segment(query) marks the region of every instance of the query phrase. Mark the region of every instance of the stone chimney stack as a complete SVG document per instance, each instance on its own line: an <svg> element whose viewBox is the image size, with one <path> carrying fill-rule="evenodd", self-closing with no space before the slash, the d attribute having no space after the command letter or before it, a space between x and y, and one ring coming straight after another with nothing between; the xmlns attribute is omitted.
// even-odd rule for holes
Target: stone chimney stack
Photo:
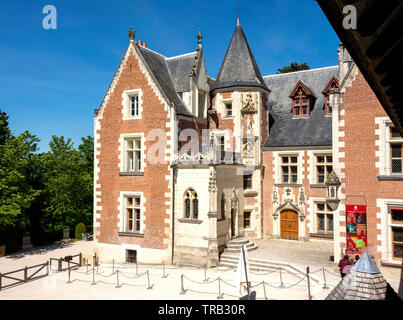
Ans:
<svg viewBox="0 0 403 320"><path fill-rule="evenodd" d="M348 72L350 68L353 61L349 53L342 43L340 42L338 50L338 55L339 75L339 82L341 83Z"/></svg>

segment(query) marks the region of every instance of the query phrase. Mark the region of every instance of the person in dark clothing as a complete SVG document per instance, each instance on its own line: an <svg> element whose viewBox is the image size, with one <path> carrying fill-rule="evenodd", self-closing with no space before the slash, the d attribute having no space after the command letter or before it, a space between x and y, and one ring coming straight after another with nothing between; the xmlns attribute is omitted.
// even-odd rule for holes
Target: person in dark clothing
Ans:
<svg viewBox="0 0 403 320"><path fill-rule="evenodd" d="M350 261L350 257L347 255L345 255L339 262L338 266L340 271L341 276L343 277L347 274L343 272L344 267L348 265L350 265L353 263Z"/></svg>
<svg viewBox="0 0 403 320"><path fill-rule="evenodd" d="M354 260L353 264L354 266L356 262L357 264L357 262L360 258L360 256L358 255L355 256L355 262Z"/></svg>

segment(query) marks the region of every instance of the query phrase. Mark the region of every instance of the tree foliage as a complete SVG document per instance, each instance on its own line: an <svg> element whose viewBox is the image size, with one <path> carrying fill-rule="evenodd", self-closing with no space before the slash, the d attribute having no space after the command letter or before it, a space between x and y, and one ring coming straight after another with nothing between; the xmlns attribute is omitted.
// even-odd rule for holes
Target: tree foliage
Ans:
<svg viewBox="0 0 403 320"><path fill-rule="evenodd" d="M12 234L14 230L33 233L39 235L44 232L57 232L67 227L74 228L80 222L92 226L93 194L93 138L89 136L81 138L82 142L76 150L70 138L53 136L49 146L51 151L44 153L38 153L37 145L39 138L26 131L19 135L13 135L8 124L8 117L5 113L0 111L0 233ZM0 234L0 244L5 241Z"/></svg>
<svg viewBox="0 0 403 320"><path fill-rule="evenodd" d="M277 75L278 74L283 73L296 72L294 71L309 70L310 68L310 66L305 62L301 64L300 64L297 62L292 62L290 65L283 68L278 69Z"/></svg>

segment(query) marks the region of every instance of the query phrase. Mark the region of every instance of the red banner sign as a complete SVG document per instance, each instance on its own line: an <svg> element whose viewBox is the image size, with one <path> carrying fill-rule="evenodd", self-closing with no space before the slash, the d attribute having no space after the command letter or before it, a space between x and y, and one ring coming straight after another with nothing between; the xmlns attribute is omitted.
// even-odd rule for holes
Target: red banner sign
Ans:
<svg viewBox="0 0 403 320"><path fill-rule="evenodd" d="M362 254L362 249L367 246L367 227L366 210L366 206L352 205L346 205L346 254Z"/></svg>

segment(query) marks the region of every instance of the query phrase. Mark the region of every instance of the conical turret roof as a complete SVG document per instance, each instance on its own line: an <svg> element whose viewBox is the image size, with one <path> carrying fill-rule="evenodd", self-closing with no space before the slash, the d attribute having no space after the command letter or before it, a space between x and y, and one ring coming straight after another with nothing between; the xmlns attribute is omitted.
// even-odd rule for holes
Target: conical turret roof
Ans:
<svg viewBox="0 0 403 320"><path fill-rule="evenodd" d="M257 87L269 91L264 81L258 68L254 57L249 46L239 20L234 32L223 62L215 83L212 90L234 87Z"/></svg>

